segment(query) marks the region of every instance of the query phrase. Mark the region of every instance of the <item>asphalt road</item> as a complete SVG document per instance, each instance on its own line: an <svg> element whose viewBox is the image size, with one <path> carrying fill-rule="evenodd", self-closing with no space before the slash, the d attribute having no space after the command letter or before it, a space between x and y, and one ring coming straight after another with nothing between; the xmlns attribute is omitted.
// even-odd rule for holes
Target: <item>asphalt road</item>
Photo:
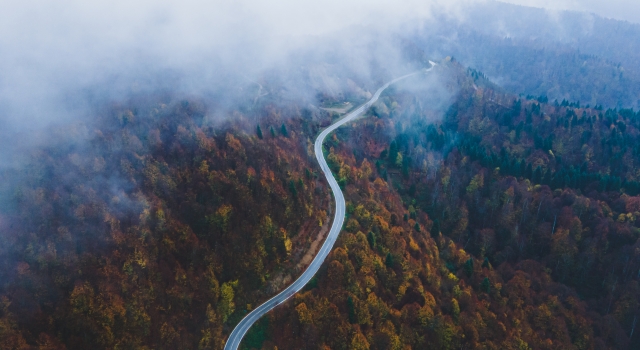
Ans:
<svg viewBox="0 0 640 350"><path fill-rule="evenodd" d="M331 125L320 134L315 141L314 150L317 160L332 190L336 203L336 210L331 228L321 248L311 263L298 279L281 292L264 303L244 317L231 333L225 345L225 350L237 350L242 339L252 325L262 316L291 297L305 286L317 272L331 250L342 228L345 216L345 203L344 196L325 159L322 150L322 144L328 135L339 127L355 119L361 115L378 100L379 96L389 85L413 75L430 71L436 64L430 61L433 67L399 77L387 83L377 90L370 100Z"/></svg>

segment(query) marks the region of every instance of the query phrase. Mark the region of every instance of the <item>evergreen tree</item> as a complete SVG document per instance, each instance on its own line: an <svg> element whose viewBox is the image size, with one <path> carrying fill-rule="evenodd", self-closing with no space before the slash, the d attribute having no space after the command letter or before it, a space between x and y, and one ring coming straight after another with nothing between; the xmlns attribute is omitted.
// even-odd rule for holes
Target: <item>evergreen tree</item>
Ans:
<svg viewBox="0 0 640 350"><path fill-rule="evenodd" d="M490 267L490 263L487 257L485 257L483 262L481 266L481 267L486 268L484 267L488 268Z"/></svg>
<svg viewBox="0 0 640 350"><path fill-rule="evenodd" d="M257 135L259 139L263 139L263 135L260 125L257 125Z"/></svg>
<svg viewBox="0 0 640 350"><path fill-rule="evenodd" d="M372 250L376 248L376 238L374 233L370 231L367 235L367 240Z"/></svg>
<svg viewBox="0 0 640 350"><path fill-rule="evenodd" d="M473 259L471 258L468 260L467 260L464 266L465 271L469 277L471 277L473 273L474 268L473 263Z"/></svg>
<svg viewBox="0 0 640 350"><path fill-rule="evenodd" d="M347 305L349 322L352 324L355 324L357 320L356 321L355 308L354 302L351 296L348 296L347 301Z"/></svg>
<svg viewBox="0 0 640 350"><path fill-rule="evenodd" d="M490 281L488 277L485 277L481 283L481 290L486 293L489 293L490 291L491 285Z"/></svg>
<svg viewBox="0 0 640 350"><path fill-rule="evenodd" d="M542 170L540 166L537 166L533 174L532 181L535 183L541 183L542 177Z"/></svg>
<svg viewBox="0 0 640 350"><path fill-rule="evenodd" d="M385 265L390 268L393 267L394 263L394 259L391 253L389 252L388 252L385 259Z"/></svg>
<svg viewBox="0 0 640 350"><path fill-rule="evenodd" d="M295 199L297 196L297 190L295 186L295 184L293 180L290 180L289 183L289 189Z"/></svg>
<svg viewBox="0 0 640 350"><path fill-rule="evenodd" d="M288 137L288 132L285 124L283 123L281 126L281 133L284 137Z"/></svg>

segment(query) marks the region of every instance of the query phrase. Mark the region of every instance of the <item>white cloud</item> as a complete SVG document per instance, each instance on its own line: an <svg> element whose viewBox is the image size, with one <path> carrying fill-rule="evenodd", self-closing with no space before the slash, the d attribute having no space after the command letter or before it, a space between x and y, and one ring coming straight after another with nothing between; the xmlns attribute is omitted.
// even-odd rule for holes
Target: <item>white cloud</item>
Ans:
<svg viewBox="0 0 640 350"><path fill-rule="evenodd" d="M435 7L459 18L470 4L488 0L411 0L395 1L375 0L277 1L255 0L221 1L184 0L179 2L167 0L124 0L100 1L62 0L58 1L34 0L4 0L0 18L0 128L12 124L32 126L74 114L72 107L82 109L83 99L77 92L111 81L126 83L159 70L168 69L183 75L187 72L202 81L220 74L219 70L242 69L249 73L258 72L281 61L287 54L316 44L318 38L332 35L357 24L363 33L389 31L415 19L428 18ZM611 0L607 2L592 0L508 0L515 3L561 9L591 10L606 15L622 13L632 17L638 6L629 1ZM347 46L346 42L336 42L336 47ZM117 96L118 91L115 87L109 92ZM198 85L195 80L187 83Z"/></svg>
<svg viewBox="0 0 640 350"><path fill-rule="evenodd" d="M198 77L215 76L219 68L258 71L279 61L290 52L305 47L313 38L339 32L350 26L383 30L391 29L417 18L427 18L435 5L455 15L465 4L484 0L423 0L385 1L381 0L273 1L258 0L216 1L183 0L179 2L166 0L122 0L100 1L62 0L58 1L5 0L0 15L0 125L10 122L32 125L49 120L57 120L73 113L68 110L70 105L80 106L83 102L77 91L108 81L127 81L155 70L168 69L180 72L200 70Z"/></svg>

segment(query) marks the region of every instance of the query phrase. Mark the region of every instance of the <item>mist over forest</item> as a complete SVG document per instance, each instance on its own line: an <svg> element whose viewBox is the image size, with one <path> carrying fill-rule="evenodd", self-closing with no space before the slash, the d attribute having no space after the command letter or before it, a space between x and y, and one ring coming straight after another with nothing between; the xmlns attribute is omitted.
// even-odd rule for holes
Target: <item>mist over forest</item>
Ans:
<svg viewBox="0 0 640 350"><path fill-rule="evenodd" d="M315 158L313 143L320 132L372 98L377 89L399 76L420 72L387 88L363 115L330 134L323 143L323 154L346 200L344 224L332 251L306 287L256 322L242 340L241 349L634 349L640 345L640 207L640 24L591 13L562 1L571 11L530 7L487 0L319 3L241 1L234 3L147 1L90 4L71 0L55 3L9 1L0 15L0 339L2 349L75 349L88 348L221 349L243 317L287 286L308 267L328 233L336 212L333 193Z"/></svg>

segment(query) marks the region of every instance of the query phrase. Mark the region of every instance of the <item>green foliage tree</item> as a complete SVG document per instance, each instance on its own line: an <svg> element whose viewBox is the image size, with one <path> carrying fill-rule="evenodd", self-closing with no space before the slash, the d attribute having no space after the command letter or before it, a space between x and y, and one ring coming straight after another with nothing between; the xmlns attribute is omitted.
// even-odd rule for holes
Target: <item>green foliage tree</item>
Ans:
<svg viewBox="0 0 640 350"><path fill-rule="evenodd" d="M263 138L263 134L260 126L258 123L257 128L257 130L256 130L258 138L262 140Z"/></svg>
<svg viewBox="0 0 640 350"><path fill-rule="evenodd" d="M354 302L351 296L348 296L347 298L347 302L348 318L350 323L353 324L357 323L356 316L355 307Z"/></svg>
<svg viewBox="0 0 640 350"><path fill-rule="evenodd" d="M371 249L375 249L376 247L376 238L374 233L370 231L369 231L367 235L367 240Z"/></svg>
<svg viewBox="0 0 640 350"><path fill-rule="evenodd" d="M480 286L481 290L482 291L488 294L490 291L491 287L491 283L488 277L485 277L482 281Z"/></svg>
<svg viewBox="0 0 640 350"><path fill-rule="evenodd" d="M385 265L390 268L392 268L394 265L394 258L390 251L388 252L385 258Z"/></svg>
<svg viewBox="0 0 640 350"><path fill-rule="evenodd" d="M467 276L471 277L473 274L474 268L473 264L473 260L474 259L470 258L465 262L464 268L467 275Z"/></svg>

